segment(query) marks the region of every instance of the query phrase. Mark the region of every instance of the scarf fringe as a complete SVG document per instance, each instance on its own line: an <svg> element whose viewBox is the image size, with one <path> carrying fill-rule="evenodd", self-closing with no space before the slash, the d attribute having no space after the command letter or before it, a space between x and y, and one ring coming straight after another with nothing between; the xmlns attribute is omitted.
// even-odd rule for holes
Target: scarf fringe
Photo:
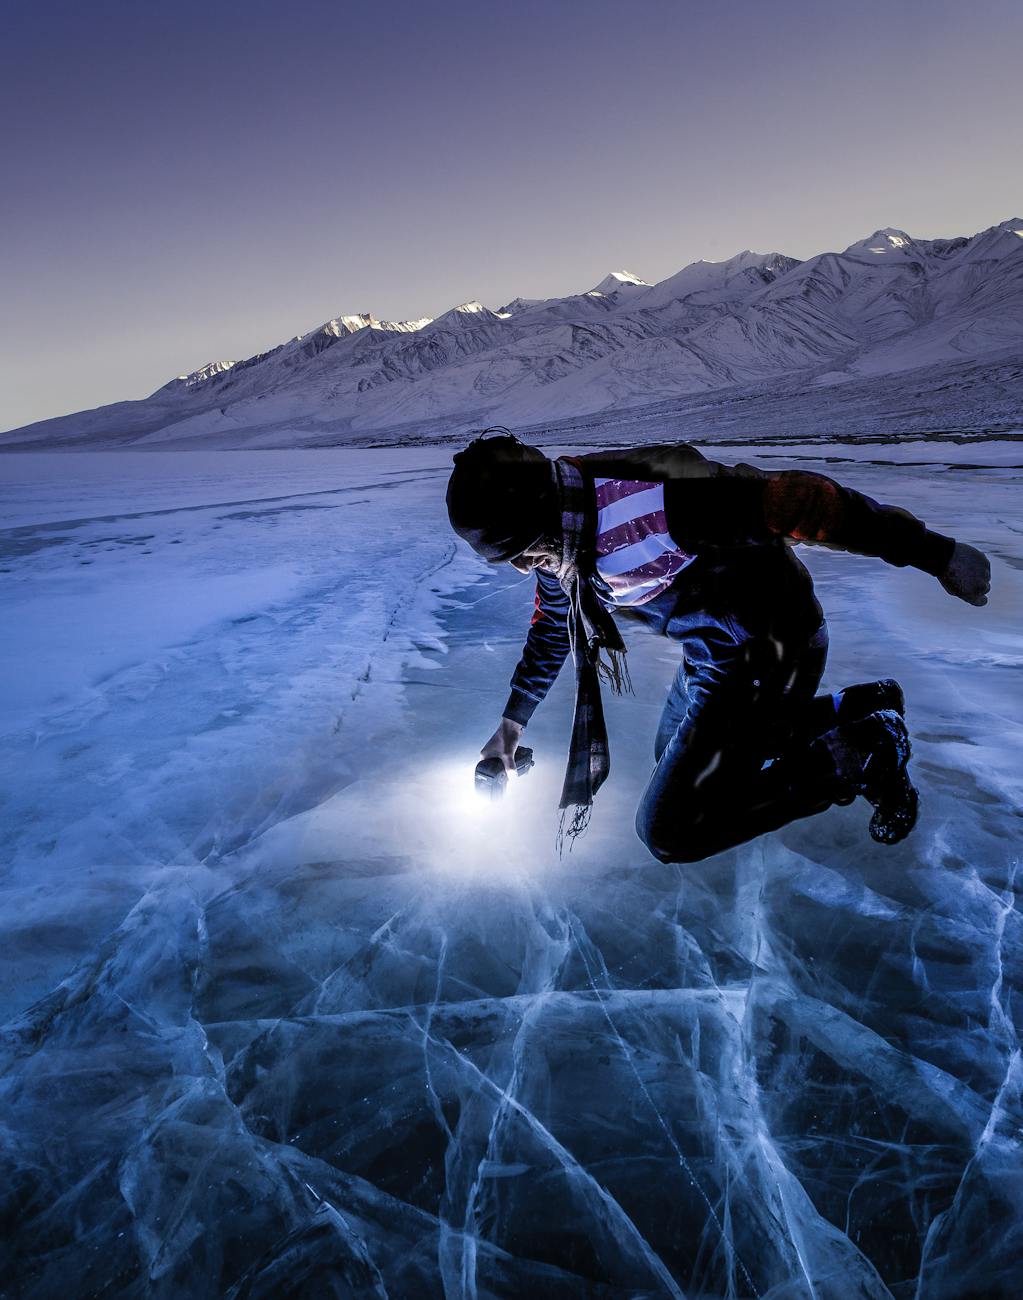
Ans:
<svg viewBox="0 0 1023 1300"><path fill-rule="evenodd" d="M565 840L567 836L569 842L568 846L570 853L576 839L588 828L592 812L592 805L571 805L561 810L556 838L556 846L559 858L563 856ZM571 811L571 818L566 827L566 822Z"/></svg>
<svg viewBox="0 0 1023 1300"><path fill-rule="evenodd" d="M626 653L624 650L608 650L608 661L598 658L596 664L598 676L609 685L613 693L620 696L626 693L635 694L628 665Z"/></svg>

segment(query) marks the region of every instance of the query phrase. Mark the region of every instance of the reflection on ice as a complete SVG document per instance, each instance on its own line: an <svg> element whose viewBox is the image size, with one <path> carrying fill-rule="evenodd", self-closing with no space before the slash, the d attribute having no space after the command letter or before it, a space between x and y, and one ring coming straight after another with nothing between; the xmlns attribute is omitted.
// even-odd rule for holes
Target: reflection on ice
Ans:
<svg viewBox="0 0 1023 1300"><path fill-rule="evenodd" d="M528 775L511 774L500 798L486 798L475 789L472 764L463 758L422 772L419 779L403 784L397 798L422 828L424 864L444 875L492 877L497 874L510 879L530 878L545 870L556 856L554 849L554 820L552 816L551 782L558 779L550 763L538 762Z"/></svg>
<svg viewBox="0 0 1023 1300"><path fill-rule="evenodd" d="M513 869L517 873L528 867L528 845L523 844L527 827L534 821L536 800L530 801L524 785L526 779L513 773L508 780L500 797L486 797L475 788L472 765L463 759L433 766L402 788L400 798L407 799L415 817L422 819L425 840L432 846L430 855L437 870L457 874L471 873L476 870Z"/></svg>
<svg viewBox="0 0 1023 1300"><path fill-rule="evenodd" d="M512 775L501 799L482 797L474 787L472 751L466 758L429 763L396 763L379 775L355 781L311 810L272 826L254 849L261 861L299 863L312 860L347 862L352 858L375 859L384 851L415 864L416 872L454 881L519 881L542 876L558 858L555 848L556 819L549 787L541 783L550 779L549 765L540 764L527 778Z"/></svg>

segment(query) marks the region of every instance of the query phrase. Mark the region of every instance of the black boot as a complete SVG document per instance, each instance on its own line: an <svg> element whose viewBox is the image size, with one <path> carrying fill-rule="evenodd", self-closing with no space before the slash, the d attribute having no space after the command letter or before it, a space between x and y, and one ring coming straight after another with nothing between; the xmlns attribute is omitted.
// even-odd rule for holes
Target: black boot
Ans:
<svg viewBox="0 0 1023 1300"><path fill-rule="evenodd" d="M893 709L877 710L864 719L841 728L842 745L859 757L860 773L856 782L860 792L875 807L868 829L874 841L885 844L896 844L908 835L916 823L919 803L918 793L908 778L906 767L911 751L909 735L903 717Z"/></svg>
<svg viewBox="0 0 1023 1300"><path fill-rule="evenodd" d="M857 684L844 688L837 693L836 708L836 718L839 724L863 719L878 711L892 710L903 717L905 713L905 703L903 691L899 683L892 678Z"/></svg>

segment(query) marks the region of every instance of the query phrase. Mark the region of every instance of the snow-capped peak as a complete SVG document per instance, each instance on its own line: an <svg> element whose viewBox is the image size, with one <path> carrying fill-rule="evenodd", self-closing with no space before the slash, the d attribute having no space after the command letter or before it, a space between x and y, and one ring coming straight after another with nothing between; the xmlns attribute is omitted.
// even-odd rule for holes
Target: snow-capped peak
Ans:
<svg viewBox="0 0 1023 1300"><path fill-rule="evenodd" d="M365 328L387 332L415 332L430 323L432 318L424 317L413 320L395 321L379 320L369 313L339 316L326 323L320 332L338 337L355 333Z"/></svg>
<svg viewBox="0 0 1023 1300"><path fill-rule="evenodd" d="M493 311L476 300L471 300L455 306L429 322L432 327L443 330L475 329L506 318L502 315Z"/></svg>
<svg viewBox="0 0 1023 1300"><path fill-rule="evenodd" d="M640 301L644 310L656 309L698 294L726 295L732 298L741 297L773 280L798 264L797 260L778 253L759 254L746 249L722 261L699 260L689 264L645 293Z"/></svg>
<svg viewBox="0 0 1023 1300"><path fill-rule="evenodd" d="M610 272L597 286L588 293L596 293L608 295L621 291L641 287L648 287L648 282L626 271Z"/></svg>
<svg viewBox="0 0 1023 1300"><path fill-rule="evenodd" d="M875 258L908 256L913 254L916 246L913 238L904 231L894 228L884 228L876 231L867 238L854 243L843 251L846 256Z"/></svg>
<svg viewBox="0 0 1023 1300"><path fill-rule="evenodd" d="M1016 236L1023 240L1023 218L1009 218L992 229Z"/></svg>
<svg viewBox="0 0 1023 1300"><path fill-rule="evenodd" d="M213 377L230 369L238 363L232 360L215 360L207 363L193 372L177 376L178 380L185 383L186 387L192 387L204 382Z"/></svg>
<svg viewBox="0 0 1023 1300"><path fill-rule="evenodd" d="M329 321L322 327L323 331L338 336L353 333L359 330L373 325L375 322L370 312L352 315L341 315Z"/></svg>
<svg viewBox="0 0 1023 1300"><path fill-rule="evenodd" d="M422 317L411 320L399 321L372 321L374 327L384 331L393 332L417 332L432 323L433 317Z"/></svg>
<svg viewBox="0 0 1023 1300"><path fill-rule="evenodd" d="M520 296L515 298L497 310L496 314L504 318L506 318L519 312L539 305L546 300L539 298L525 298Z"/></svg>

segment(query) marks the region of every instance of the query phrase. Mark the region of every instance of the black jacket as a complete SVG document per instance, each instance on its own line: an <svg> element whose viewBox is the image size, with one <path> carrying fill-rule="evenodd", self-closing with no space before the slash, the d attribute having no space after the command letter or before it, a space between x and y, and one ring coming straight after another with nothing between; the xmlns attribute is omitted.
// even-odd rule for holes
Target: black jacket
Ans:
<svg viewBox="0 0 1023 1300"><path fill-rule="evenodd" d="M813 543L880 558L895 566L914 566L937 577L946 570L955 540L931 531L908 511L879 503L822 475L803 471L765 471L746 464L730 466L711 461L686 443L678 443L587 454L572 458L589 486L596 477L664 483L665 513L669 534L682 549L696 557L664 594L628 612L666 634L673 614L703 609L737 623L751 635L811 636L824 618L808 572L792 551L793 542ZM513 674L504 716L524 725L549 690L569 652L567 620L568 602L556 578L538 569L535 610L521 658ZM589 492L592 508L588 564L592 571L596 516L595 492Z"/></svg>

